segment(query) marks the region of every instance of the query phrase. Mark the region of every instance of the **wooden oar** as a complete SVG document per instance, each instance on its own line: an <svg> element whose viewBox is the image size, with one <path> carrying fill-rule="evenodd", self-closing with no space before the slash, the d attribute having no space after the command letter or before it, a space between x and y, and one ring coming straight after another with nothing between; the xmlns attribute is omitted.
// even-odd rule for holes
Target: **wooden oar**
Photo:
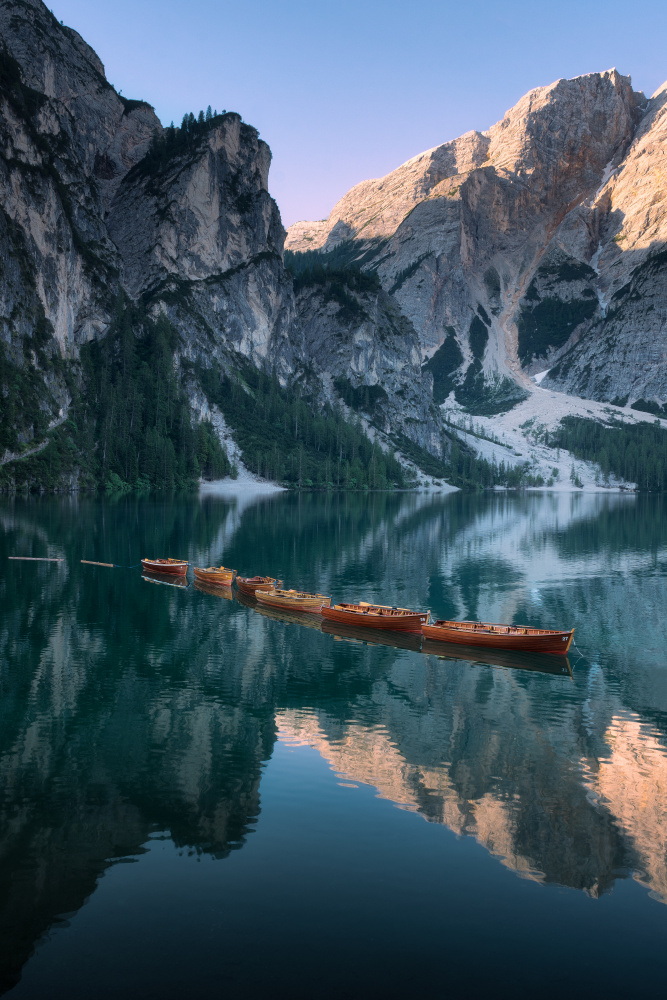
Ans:
<svg viewBox="0 0 667 1000"><path fill-rule="evenodd" d="M11 560L36 561L47 561L60 562L65 560L61 557L57 558L51 557L37 557L15 556L11 556L7 558Z"/></svg>

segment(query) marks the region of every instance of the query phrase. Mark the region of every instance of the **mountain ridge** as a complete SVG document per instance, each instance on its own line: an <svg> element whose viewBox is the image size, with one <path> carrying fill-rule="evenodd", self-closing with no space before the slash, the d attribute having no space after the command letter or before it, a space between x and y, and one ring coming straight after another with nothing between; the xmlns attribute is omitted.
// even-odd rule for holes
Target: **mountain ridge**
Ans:
<svg viewBox="0 0 667 1000"><path fill-rule="evenodd" d="M583 374L595 351L595 339L612 334L619 354L628 349L628 335L608 324L607 305L638 267L660 252L667 230L665 182L650 173L665 152L663 111L665 84L648 100L632 90L630 79L613 70L556 82L529 92L497 123L484 133L472 132L413 157L385 177L355 185L336 205L325 222L297 223L289 228L286 247L293 251L346 249L351 260L363 258L362 267L375 269L418 331L425 360L443 346L452 328L462 359L458 372L451 372L465 406L464 382L474 360L470 330L480 307L491 321L481 371L487 384L504 375L527 387L529 377L567 356L569 360L548 376L545 385L602 400L652 398L662 406L667 396L667 369L663 361L658 373L648 372L644 357L637 356L631 375L618 364L611 379L601 360L597 377ZM637 180L642 184L641 206L631 193ZM658 292L662 317L667 290L662 285Z"/></svg>
<svg viewBox="0 0 667 1000"><path fill-rule="evenodd" d="M189 114L178 128L163 128L149 103L119 96L105 78L103 63L77 32L58 23L40 0L0 0L0 367L0 488L9 489L141 488L184 484L230 473L240 454L248 469L296 487L382 488L440 481L462 486L540 485L553 476L542 458L507 449L487 459L474 436L457 432L461 412L488 416L509 410L536 390L530 375L551 368L543 385L595 376L581 352L601 321L619 323L604 307L625 286L603 281L621 251L597 238L631 196L619 165L626 155L648 163L643 200L653 214L652 163L662 151L662 105L648 106L616 70L533 90L488 133L471 133L411 159L377 205L377 182L362 183L356 223L334 220L329 254L284 253L285 230L267 185L271 153L254 128L234 112ZM662 293L652 257L646 272L632 273L618 308L662 315ZM621 234L641 257L649 230L636 224ZM637 415L616 406L613 419L636 421ZM661 395L643 401L662 415ZM616 478L626 481L632 462Z"/></svg>

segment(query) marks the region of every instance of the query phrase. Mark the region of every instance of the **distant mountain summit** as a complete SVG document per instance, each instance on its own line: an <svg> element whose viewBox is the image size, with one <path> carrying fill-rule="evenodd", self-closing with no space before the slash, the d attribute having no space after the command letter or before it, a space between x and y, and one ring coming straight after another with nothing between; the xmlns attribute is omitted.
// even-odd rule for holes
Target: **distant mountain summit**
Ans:
<svg viewBox="0 0 667 1000"><path fill-rule="evenodd" d="M667 398L667 149L666 84L649 100L632 89L630 79L613 70L564 80L531 91L486 133L472 132L414 157L387 176L356 185L336 204L325 222L298 222L288 230L286 249L337 254L375 271L417 331L423 355L436 375L436 399L453 392L464 406L481 397L528 385L528 376L549 369L543 385L602 400L647 400L661 406Z"/></svg>

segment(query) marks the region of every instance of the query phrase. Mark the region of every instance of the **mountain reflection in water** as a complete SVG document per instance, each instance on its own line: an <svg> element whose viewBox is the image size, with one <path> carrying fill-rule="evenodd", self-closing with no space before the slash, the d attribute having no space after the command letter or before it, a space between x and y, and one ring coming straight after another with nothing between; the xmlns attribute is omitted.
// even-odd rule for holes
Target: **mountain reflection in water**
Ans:
<svg viewBox="0 0 667 1000"><path fill-rule="evenodd" d="M261 777L276 742L313 747L342 780L373 786L381 797L478 842L505 866L524 878L578 889L595 898L629 875L667 902L667 623L663 614L667 553L667 525L663 498L573 495L463 496L306 494L236 499L166 500L19 499L0 502L0 931L0 989L13 986L37 942L59 918L77 912L114 859L139 855L155 830L167 830L174 844L222 859L243 846L251 829L261 826ZM412 636L379 636L257 606L256 601L198 583L185 589L143 586L141 572L81 566L81 558L131 565L143 553L184 553L198 566L216 562L282 577L286 586L355 599L431 609L436 616L575 628L585 659L520 656L423 644ZM8 563L13 554L64 556L62 564Z"/></svg>

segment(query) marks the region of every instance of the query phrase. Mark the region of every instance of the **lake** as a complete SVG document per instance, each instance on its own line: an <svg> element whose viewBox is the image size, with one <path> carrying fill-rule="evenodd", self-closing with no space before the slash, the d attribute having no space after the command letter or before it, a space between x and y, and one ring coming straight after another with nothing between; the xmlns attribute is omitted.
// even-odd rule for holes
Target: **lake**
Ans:
<svg viewBox="0 0 667 1000"><path fill-rule="evenodd" d="M623 997L662 992L667 963L667 499L656 495L530 494L241 494L182 498L2 498L0 506L0 990L18 998L225 997L585 996ZM570 657L536 657L531 662L420 647L413 638L346 634L314 618L301 624L242 603L230 593L165 585L143 578L138 559L166 555L282 577L288 587L433 611L434 615L577 629ZM62 563L8 561L11 555L62 557ZM127 570L84 565L81 559L114 562Z"/></svg>

